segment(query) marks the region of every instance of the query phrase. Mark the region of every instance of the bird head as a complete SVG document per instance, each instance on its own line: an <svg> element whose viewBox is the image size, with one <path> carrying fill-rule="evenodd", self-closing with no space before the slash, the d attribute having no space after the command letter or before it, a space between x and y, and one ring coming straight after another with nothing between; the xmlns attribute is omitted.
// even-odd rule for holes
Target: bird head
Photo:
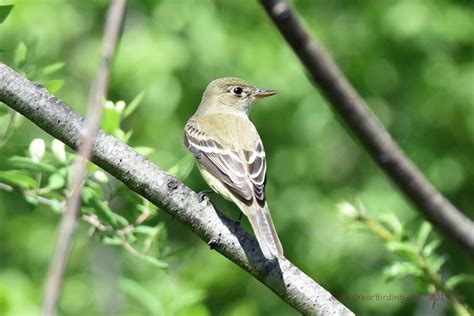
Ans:
<svg viewBox="0 0 474 316"><path fill-rule="evenodd" d="M211 82L207 87L203 95L203 99L201 105L202 106L211 108L211 110L218 109L219 111L242 112L247 114L252 104L258 99L268 97L276 94L277 92L273 90L259 89L247 82L241 79L233 77L227 77L225 78L217 79Z"/></svg>

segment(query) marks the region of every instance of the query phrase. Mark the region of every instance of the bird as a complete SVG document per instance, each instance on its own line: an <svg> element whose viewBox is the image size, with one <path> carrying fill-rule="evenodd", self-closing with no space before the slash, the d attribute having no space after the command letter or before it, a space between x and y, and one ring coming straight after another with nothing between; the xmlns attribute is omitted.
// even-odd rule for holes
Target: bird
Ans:
<svg viewBox="0 0 474 316"><path fill-rule="evenodd" d="M227 77L211 81L203 93L202 100L193 116L187 121L184 131L184 145L193 154L197 161L197 166L205 180L214 191L237 205L241 211L249 220L264 257L270 260L283 257L283 249L268 208L265 195L266 179L266 156L262 142L256 128L247 115L255 101L277 94L276 90L258 89L243 79L232 77Z"/></svg>

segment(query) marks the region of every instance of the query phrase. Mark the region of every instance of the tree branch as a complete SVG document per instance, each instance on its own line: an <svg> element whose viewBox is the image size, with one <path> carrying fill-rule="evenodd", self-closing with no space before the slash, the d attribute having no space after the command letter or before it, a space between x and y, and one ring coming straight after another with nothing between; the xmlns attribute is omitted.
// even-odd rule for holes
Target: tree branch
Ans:
<svg viewBox="0 0 474 316"><path fill-rule="evenodd" d="M286 0L259 0L276 26L289 44L335 110L357 138L365 147L371 157L427 219L448 236L454 239L469 255L474 256L474 223L439 192L433 186L407 157L349 82L322 45L312 38Z"/></svg>
<svg viewBox="0 0 474 316"><path fill-rule="evenodd" d="M127 145L100 130L94 140L92 161L118 179L131 189L167 212L174 218L185 225L216 250L255 277L285 301L303 314L320 315L324 314L345 315L354 315L328 292L285 258L275 261L269 261L264 258L255 239L235 222L214 209L206 199L202 201L198 195L172 176L135 151ZM0 100L22 114L50 134L77 151L80 141L80 137L85 128L85 119L47 91L44 87L33 83L22 77L4 64L0 63Z"/></svg>
<svg viewBox="0 0 474 316"><path fill-rule="evenodd" d="M68 190L70 193L67 199L64 213L60 223L58 236L54 254L51 261L47 278L43 310L43 315L48 316L55 315L64 279L64 275L71 250L77 223L79 211L81 203L81 192L85 179L88 161L92 154L92 148L94 137L98 134L102 113L102 107L108 88L111 62L115 53L121 29L124 19L127 0L114 0L110 5L106 21L104 36L104 50L100 67L99 68L96 79L92 87L87 118L87 124L78 153L78 159L75 164L71 182Z"/></svg>

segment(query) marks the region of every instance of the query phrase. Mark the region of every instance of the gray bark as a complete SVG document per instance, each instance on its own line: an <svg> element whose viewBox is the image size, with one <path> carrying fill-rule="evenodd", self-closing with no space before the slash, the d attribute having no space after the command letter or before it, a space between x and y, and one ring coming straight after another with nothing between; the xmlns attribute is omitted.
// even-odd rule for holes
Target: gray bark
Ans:
<svg viewBox="0 0 474 316"><path fill-rule="evenodd" d="M174 218L186 226L214 249L249 273L278 295L286 302L302 313L309 315L353 315L353 313L343 305L327 291L285 258L279 260L269 261L264 258L254 237L249 234L236 223L218 211L206 200L201 201L199 195L187 187L178 179L172 176L122 142L100 130L94 141L92 161L118 179L131 189L167 212ZM4 64L0 63L0 100L29 119L41 128L76 151L85 129L85 119L79 114L48 92L45 88L22 77Z"/></svg>

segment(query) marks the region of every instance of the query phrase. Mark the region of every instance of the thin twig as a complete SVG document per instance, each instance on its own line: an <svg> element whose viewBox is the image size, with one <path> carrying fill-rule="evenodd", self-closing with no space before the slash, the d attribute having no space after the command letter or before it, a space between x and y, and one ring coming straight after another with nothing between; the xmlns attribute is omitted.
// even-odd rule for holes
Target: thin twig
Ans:
<svg viewBox="0 0 474 316"><path fill-rule="evenodd" d="M432 185L405 154L365 103L321 44L312 38L286 0L260 0L271 19L287 41L334 108L356 137L365 147L373 159L426 218L448 236L457 241L467 253L474 256L474 223L439 192Z"/></svg>
<svg viewBox="0 0 474 316"><path fill-rule="evenodd" d="M183 184L179 180L163 170L122 142L100 130L93 145L93 162L137 193L151 202L190 229L214 249L242 268L278 295L286 302L300 312L307 315L353 315L353 313L342 304L325 289L285 258L273 261L266 260L260 250L257 241L233 220L213 208L211 204ZM25 116L44 130L74 149L78 149L80 142L79 136L84 124L84 118L61 101L53 96L45 89L27 80L7 66L0 62L0 100Z"/></svg>
<svg viewBox="0 0 474 316"><path fill-rule="evenodd" d="M87 170L87 163L91 156L94 138L99 130L102 113L102 104L107 92L110 75L110 65L115 53L125 15L125 11L127 0L114 0L111 4L107 16L104 37L104 50L100 67L98 71L96 79L91 91L87 120L87 124L83 135L79 152L79 157L74 167L73 178L69 187L70 194L66 203L66 210L61 221L54 255L51 261L47 279L43 309L43 315L48 316L55 316L63 282L65 271L72 246L79 213L80 205L81 190L84 182Z"/></svg>

